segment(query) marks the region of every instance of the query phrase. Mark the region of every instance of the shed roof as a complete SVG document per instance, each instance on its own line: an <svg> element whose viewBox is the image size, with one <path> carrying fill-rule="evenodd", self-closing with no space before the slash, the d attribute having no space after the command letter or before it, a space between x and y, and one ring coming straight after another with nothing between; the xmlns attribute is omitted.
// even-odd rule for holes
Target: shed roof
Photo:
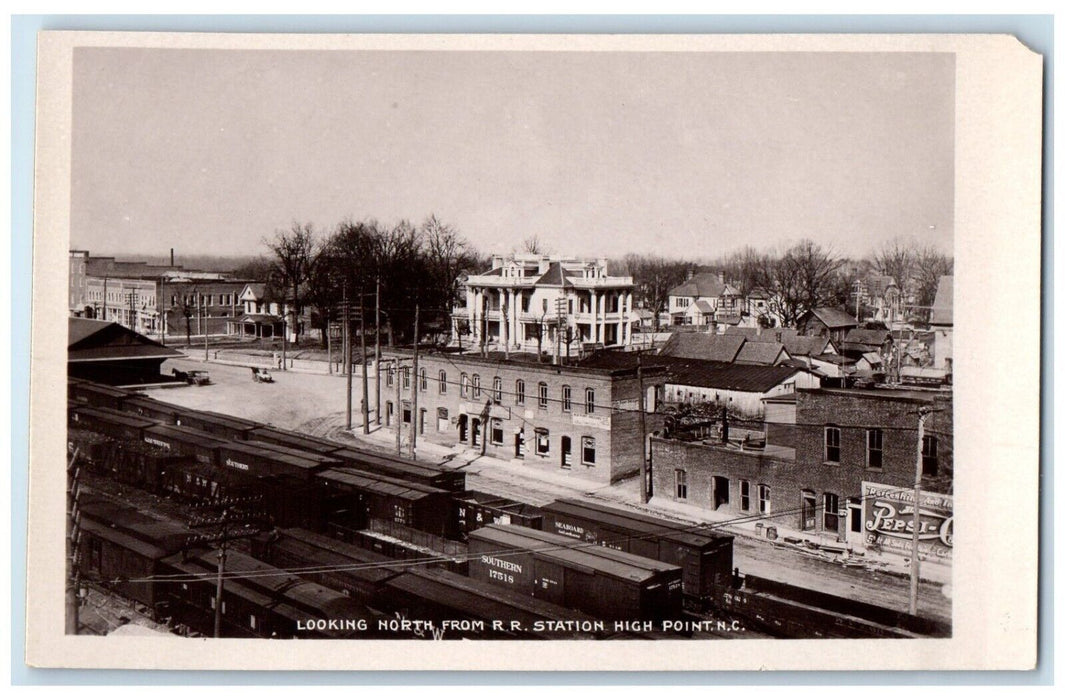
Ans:
<svg viewBox="0 0 1065 700"><path fill-rule="evenodd" d="M764 393L786 381L794 375L808 370L784 365L766 366L723 363L684 358L660 358L668 361L671 372L671 383L676 385L693 386L743 392Z"/></svg>
<svg viewBox="0 0 1065 700"><path fill-rule="evenodd" d="M713 335L705 333L693 333L679 332L674 334L660 350L658 355L722 362L734 362L746 340L741 336L719 335Z"/></svg>
<svg viewBox="0 0 1065 700"><path fill-rule="evenodd" d="M788 355L783 344L778 342L756 341L746 340L735 358L735 363L759 365L775 365L783 359L788 359Z"/></svg>
<svg viewBox="0 0 1065 700"><path fill-rule="evenodd" d="M805 312L812 315L821 321L827 328L833 328L856 327L859 322L847 312L840 309L828 307L818 307Z"/></svg>
<svg viewBox="0 0 1065 700"><path fill-rule="evenodd" d="M68 327L68 362L74 362L141 359L165 359L183 356L180 353L115 322L70 317Z"/></svg>

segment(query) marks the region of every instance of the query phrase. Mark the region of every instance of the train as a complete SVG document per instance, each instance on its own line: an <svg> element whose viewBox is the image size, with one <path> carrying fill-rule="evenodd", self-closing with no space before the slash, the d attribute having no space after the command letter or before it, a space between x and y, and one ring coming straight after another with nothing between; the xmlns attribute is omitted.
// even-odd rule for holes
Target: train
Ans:
<svg viewBox="0 0 1065 700"><path fill-rule="evenodd" d="M93 469L150 492L201 502L254 502L273 528L310 534L390 560L432 558L437 566L430 576L457 576L470 583L478 573L468 554L471 541L488 525L518 526L663 562L680 570L675 596L661 609L694 616L733 615L776 636L875 637L950 636L950 623L925 619L739 573L733 566L733 537L706 527L691 526L585 500L563 499L538 507L466 488L464 472L370 452L340 443L215 413L189 409L153 399L133 391L72 379L68 386L68 448ZM516 593L496 586L496 595Z"/></svg>

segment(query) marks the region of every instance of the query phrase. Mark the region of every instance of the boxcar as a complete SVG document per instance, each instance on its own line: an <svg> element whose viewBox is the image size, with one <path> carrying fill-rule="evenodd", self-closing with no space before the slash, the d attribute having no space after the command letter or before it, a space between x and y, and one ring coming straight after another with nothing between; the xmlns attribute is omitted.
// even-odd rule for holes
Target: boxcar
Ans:
<svg viewBox="0 0 1065 700"><path fill-rule="evenodd" d="M543 513L538 507L480 491L466 491L453 497L457 533L465 540L469 532L489 524L514 524L535 529L542 530Z"/></svg>
<svg viewBox="0 0 1065 700"><path fill-rule="evenodd" d="M489 525L469 534L470 577L610 620L659 620L675 616L681 609L681 570L677 566L591 544L574 543L570 538L512 525Z"/></svg>
<svg viewBox="0 0 1065 700"><path fill-rule="evenodd" d="M441 569L416 568L395 577L386 583L387 595L378 605L401 619L431 620L445 639L463 638L480 639L592 639L609 634L606 623L590 615L521 593L510 591ZM449 624L449 629L443 629L443 624Z"/></svg>
<svg viewBox="0 0 1065 700"><path fill-rule="evenodd" d="M692 526L594 503L572 499L560 499L543 507L543 530L585 542L592 542L612 548L680 566L683 572L683 590L687 606L703 610L718 592L730 584L733 562L733 535L692 531Z"/></svg>
<svg viewBox="0 0 1065 700"><path fill-rule="evenodd" d="M216 465L221 463L220 450L227 442L195 429L172 425L156 425L145 429L142 438L145 443L168 450L177 455L188 456L203 464Z"/></svg>
<svg viewBox="0 0 1065 700"><path fill-rule="evenodd" d="M333 523L349 529L360 530L367 526L371 518L381 519L428 533L448 537L453 531L450 496L447 491L429 486L385 477L344 467L322 471L316 478L324 486L326 518Z"/></svg>
<svg viewBox="0 0 1065 700"><path fill-rule="evenodd" d="M280 445L254 440L239 441L239 444L252 446L276 455L283 455L314 462L318 465L318 470L324 470L343 466L343 461L333 456L299 448Z"/></svg>
<svg viewBox="0 0 1065 700"><path fill-rule="evenodd" d="M157 493L163 492L169 471L186 462L192 462L192 458L176 455L165 449L142 442L119 441L115 443L107 467L116 481Z"/></svg>
<svg viewBox="0 0 1065 700"><path fill-rule="evenodd" d="M115 439L122 440L141 441L144 429L157 425L155 421L108 408L75 406L69 407L68 413L70 426L79 429L92 431Z"/></svg>
<svg viewBox="0 0 1065 700"><path fill-rule="evenodd" d="M68 397L86 402L90 405L120 410L122 401L131 395L130 391L87 380L68 380Z"/></svg>
<svg viewBox="0 0 1065 700"><path fill-rule="evenodd" d="M72 457L76 451L78 463L86 463L94 467L102 467L109 456L113 444L113 440L104 435L91 431L76 429L67 429L67 445L68 457Z"/></svg>
<svg viewBox="0 0 1065 700"><path fill-rule="evenodd" d="M465 489L465 472L441 469L415 461L388 456L348 447L342 447L330 454L343 460L348 467L373 474L407 481L459 493Z"/></svg>
<svg viewBox="0 0 1065 700"><path fill-rule="evenodd" d="M288 476L310 481L315 474L323 470L324 464L319 456L306 455L300 456L246 442L230 441L223 444L219 449L219 464L224 467L244 472L254 477L277 476Z"/></svg>
<svg viewBox="0 0 1065 700"><path fill-rule="evenodd" d="M175 407L175 424L196 429L227 440L244 440L248 439L252 430L261 426L262 424L235 417L209 411L198 410L181 407Z"/></svg>
<svg viewBox="0 0 1065 700"><path fill-rule="evenodd" d="M158 421L159 423L172 425L176 423L176 416L181 407L137 394L131 394L121 401L121 410Z"/></svg>

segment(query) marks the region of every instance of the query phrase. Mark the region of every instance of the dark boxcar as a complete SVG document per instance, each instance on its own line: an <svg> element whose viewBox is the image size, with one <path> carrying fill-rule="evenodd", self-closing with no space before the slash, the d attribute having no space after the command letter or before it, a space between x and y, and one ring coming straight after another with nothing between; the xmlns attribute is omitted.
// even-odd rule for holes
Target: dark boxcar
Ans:
<svg viewBox="0 0 1065 700"><path fill-rule="evenodd" d="M251 552L253 556L282 569L315 567L320 570L303 575L308 579L351 596L359 601L371 602L379 595L385 582L398 574L399 570L389 566L390 558L362 548L300 528L290 528L262 535L251 541Z"/></svg>
<svg viewBox="0 0 1065 700"><path fill-rule="evenodd" d="M496 586L440 569L417 568L400 575L386 583L387 593L377 605L401 619L431 620L444 639L466 638L477 639L593 639L608 633L604 622L589 615L520 593L503 590Z"/></svg>
<svg viewBox="0 0 1065 700"><path fill-rule="evenodd" d="M219 451L220 465L226 468L241 471L256 477L267 476L289 476L309 480L318 472L322 470L322 459L308 456L296 456L244 442L232 441L223 445Z"/></svg>
<svg viewBox="0 0 1065 700"><path fill-rule="evenodd" d="M572 499L561 499L543 507L543 530L549 532L677 565L683 569L683 589L689 605L705 607L717 591L730 584L733 561L733 536L694 530L693 526L594 503Z"/></svg>
<svg viewBox="0 0 1065 700"><path fill-rule="evenodd" d="M84 430L88 430L120 440L140 441L144 429L156 425L155 421L124 413L113 409L90 407L73 406L68 409L70 427Z"/></svg>
<svg viewBox="0 0 1065 700"><path fill-rule="evenodd" d="M415 461L373 453L348 447L342 447L331 454L342 459L348 467L369 473L431 486L453 492L462 492L465 488L465 472L441 469Z"/></svg>
<svg viewBox="0 0 1065 700"><path fill-rule="evenodd" d="M269 443L257 440L247 440L239 443L244 444L264 450L277 455L285 455L314 462L319 465L319 471L343 466L343 462L334 456L294 447Z"/></svg>
<svg viewBox="0 0 1065 700"><path fill-rule="evenodd" d="M177 413L181 407L137 394L131 394L121 401L121 410L158 421L163 424L175 424Z"/></svg>
<svg viewBox="0 0 1065 700"><path fill-rule="evenodd" d="M109 456L113 444L113 440L104 435L91 431L76 429L67 429L67 445L68 457L73 457L76 452L79 463L87 463L95 467L102 467Z"/></svg>
<svg viewBox="0 0 1065 700"><path fill-rule="evenodd" d="M78 380L72 382L68 381L68 397L83 401L93 406L115 409L120 409L122 401L130 396L131 392L95 382L84 380Z"/></svg>
<svg viewBox="0 0 1065 700"><path fill-rule="evenodd" d="M312 436L271 426L261 426L251 430L247 439L324 454L328 454L342 448L341 444Z"/></svg>
<svg viewBox="0 0 1065 700"><path fill-rule="evenodd" d="M220 464L220 450L227 442L197 430L180 426L164 425L158 425L145 429L142 438L145 443L168 450L177 455L188 456L203 464L214 465Z"/></svg>
<svg viewBox="0 0 1065 700"><path fill-rule="evenodd" d="M610 620L660 620L676 616L681 610L681 569L658 561L590 544L574 543L570 538L511 525L490 525L470 533L470 576L511 590L524 591L544 600Z"/></svg>
<svg viewBox="0 0 1065 700"><path fill-rule="evenodd" d="M227 440L246 440L254 429L261 427L262 424L235 417L213 412L178 407L175 413L175 424L193 428Z"/></svg>
<svg viewBox="0 0 1065 700"><path fill-rule="evenodd" d="M326 517L339 524L356 530L365 528L370 518L381 519L428 533L447 537L453 535L450 494L442 489L380 476L344 467L321 472L317 478L325 486L326 500ZM348 523L340 521L337 516L343 513Z"/></svg>
<svg viewBox="0 0 1065 700"><path fill-rule="evenodd" d="M176 455L167 450L141 442L117 442L110 463L112 475L117 481L153 492L161 491L169 470L178 464L191 458Z"/></svg>
<svg viewBox="0 0 1065 700"><path fill-rule="evenodd" d="M543 513L534 506L484 492L474 491L467 491L456 495L453 500L455 511L456 529L460 537L465 539L469 532L491 523L506 524L514 524L535 529L542 529Z"/></svg>

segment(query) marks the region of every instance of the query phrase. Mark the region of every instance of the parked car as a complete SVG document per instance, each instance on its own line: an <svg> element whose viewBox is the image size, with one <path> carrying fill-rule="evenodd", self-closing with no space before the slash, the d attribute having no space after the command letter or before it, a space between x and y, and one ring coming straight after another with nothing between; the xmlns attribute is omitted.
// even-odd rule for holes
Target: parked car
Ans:
<svg viewBox="0 0 1065 700"><path fill-rule="evenodd" d="M253 378L254 382L268 383L272 383L274 380L269 370L262 368L252 368Z"/></svg>

